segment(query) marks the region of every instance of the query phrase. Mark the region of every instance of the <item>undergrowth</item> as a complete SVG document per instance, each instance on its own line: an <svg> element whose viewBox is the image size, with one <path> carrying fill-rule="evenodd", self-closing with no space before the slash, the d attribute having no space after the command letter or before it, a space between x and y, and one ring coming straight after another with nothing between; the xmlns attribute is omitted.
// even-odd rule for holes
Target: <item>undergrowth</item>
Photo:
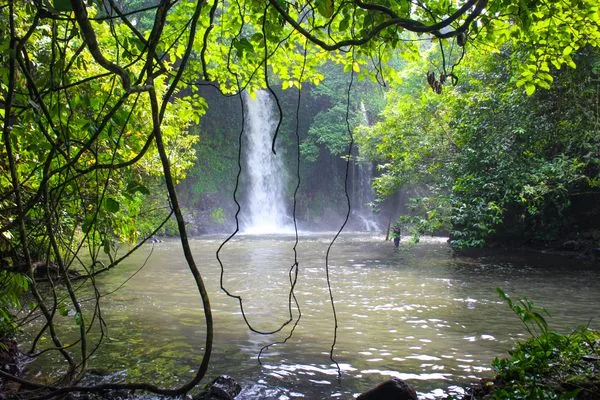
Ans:
<svg viewBox="0 0 600 400"><path fill-rule="evenodd" d="M588 326L577 327L571 334L563 335L550 329L545 317L549 315L545 309L538 307L528 299L520 299L514 302L502 289L496 289L499 296L520 319L529 335L528 340L516 342L508 357L493 359L492 366L497 375L492 382L483 382L474 388L462 399L519 400L557 400L578 399L583 400L600 399L600 332L590 330Z"/></svg>

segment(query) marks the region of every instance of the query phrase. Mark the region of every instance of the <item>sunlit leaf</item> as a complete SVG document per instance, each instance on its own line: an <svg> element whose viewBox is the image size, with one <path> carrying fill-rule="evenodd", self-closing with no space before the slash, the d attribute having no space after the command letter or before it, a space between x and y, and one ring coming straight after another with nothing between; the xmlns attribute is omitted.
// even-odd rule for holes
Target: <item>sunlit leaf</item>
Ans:
<svg viewBox="0 0 600 400"><path fill-rule="evenodd" d="M68 314L68 310L65 303L61 303L58 308L59 314L62 316L67 316Z"/></svg>
<svg viewBox="0 0 600 400"><path fill-rule="evenodd" d="M526 94L529 96L533 94L535 91L536 90L536 86L533 84L526 84L525 87Z"/></svg>

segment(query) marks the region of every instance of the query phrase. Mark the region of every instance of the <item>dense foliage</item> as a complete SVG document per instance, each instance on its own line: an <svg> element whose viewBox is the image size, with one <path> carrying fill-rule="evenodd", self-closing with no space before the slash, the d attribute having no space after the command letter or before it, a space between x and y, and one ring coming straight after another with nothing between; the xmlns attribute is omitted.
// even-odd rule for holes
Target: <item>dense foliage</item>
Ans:
<svg viewBox="0 0 600 400"><path fill-rule="evenodd" d="M600 355L600 333L590 330L584 326L579 327L569 334L560 334L550 329L544 315L548 313L526 298L514 301L501 290L497 289L500 296L519 318L530 335L526 341L518 342L506 358L496 358L493 362L493 367L497 375L493 382L489 382L472 394L477 398L483 397L496 400L511 399L547 400L556 399L595 399L600 393L600 383L597 369L594 365Z"/></svg>
<svg viewBox="0 0 600 400"><path fill-rule="evenodd" d="M374 182L381 196L388 196L404 186L418 184L428 186L428 192L413 201L420 229L433 231L445 227L450 230L452 242L457 247L480 246L493 235L511 236L523 240L543 241L556 239L561 230L564 234L571 222L566 215L572 196L597 190L600 156L598 144L600 140L596 99L598 87L592 83L594 62L600 59L596 50L584 49L575 57L579 62L579 69L551 69L548 73L554 83L551 88L527 95L519 85L518 69L522 58L527 58L528 52L507 47L496 53L480 55L463 63L460 69L461 80L456 87L437 96L423 91L422 86L415 78L422 75L426 67L421 61L404 70L407 75L405 88L388 93L388 106L380 122L360 138L363 147L368 148L372 157L381 160L382 175Z"/></svg>

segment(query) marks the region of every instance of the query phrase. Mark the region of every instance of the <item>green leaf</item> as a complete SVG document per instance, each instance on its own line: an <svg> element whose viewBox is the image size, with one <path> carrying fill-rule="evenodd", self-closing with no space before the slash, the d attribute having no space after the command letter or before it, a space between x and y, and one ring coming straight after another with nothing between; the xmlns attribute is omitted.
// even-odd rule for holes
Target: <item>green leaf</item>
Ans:
<svg viewBox="0 0 600 400"><path fill-rule="evenodd" d="M69 12L73 11L72 5L70 0L53 0L53 5L54 9L60 12Z"/></svg>
<svg viewBox="0 0 600 400"><path fill-rule="evenodd" d="M537 87L533 84L526 84L525 86L525 90L527 95L530 96L535 92L536 88Z"/></svg>
<svg viewBox="0 0 600 400"><path fill-rule="evenodd" d="M409 1L401 1L399 5L400 9L399 16L403 18L407 18L410 16L410 12L412 3Z"/></svg>
<svg viewBox="0 0 600 400"><path fill-rule="evenodd" d="M133 43L140 52L144 51L145 47L146 47L144 43L136 36L132 37L130 37L130 43Z"/></svg>
<svg viewBox="0 0 600 400"><path fill-rule="evenodd" d="M257 33L256 33L251 36L251 40L254 41L260 42L263 41L263 34L259 32Z"/></svg>
<svg viewBox="0 0 600 400"><path fill-rule="evenodd" d="M547 90L551 88L550 84L547 82L543 80L539 80L537 83L540 87Z"/></svg>
<svg viewBox="0 0 600 400"><path fill-rule="evenodd" d="M82 229L84 233L88 233L93 225L94 219L94 218L93 214L87 214L82 224Z"/></svg>
<svg viewBox="0 0 600 400"><path fill-rule="evenodd" d="M103 250L105 254L110 255L111 248L111 244L109 239L105 238L102 243L103 243Z"/></svg>
<svg viewBox="0 0 600 400"><path fill-rule="evenodd" d="M61 303L59 306L58 310L60 315L62 316L66 316L68 315L68 311L65 303Z"/></svg>
<svg viewBox="0 0 600 400"><path fill-rule="evenodd" d="M120 207L120 203L114 199L109 197L107 197L104 201L104 207L108 212L112 212L114 213L119 211Z"/></svg>
<svg viewBox="0 0 600 400"><path fill-rule="evenodd" d="M145 195L149 195L150 193L149 189L140 183L138 182L134 182L134 181L128 183L126 191L130 194L134 194L138 192L143 194Z"/></svg>
<svg viewBox="0 0 600 400"><path fill-rule="evenodd" d="M317 0L316 3L317 9L320 14L324 17L326 18L330 18L333 14L334 10L334 1L332 0Z"/></svg>
<svg viewBox="0 0 600 400"><path fill-rule="evenodd" d="M74 316L75 323L79 326L81 326L83 323L83 319L81 313L77 312Z"/></svg>
<svg viewBox="0 0 600 400"><path fill-rule="evenodd" d="M496 291L498 295L501 300L506 301L508 300L508 296L506 294L501 288L497 287L496 286L495 291Z"/></svg>
<svg viewBox="0 0 600 400"><path fill-rule="evenodd" d="M551 59L551 62L557 70L560 70L561 67L561 63L556 59Z"/></svg>
<svg viewBox="0 0 600 400"><path fill-rule="evenodd" d="M233 46L236 48L238 57L242 57L245 52L253 54L255 51L253 46L247 38L243 38L241 39L233 42Z"/></svg>
<svg viewBox="0 0 600 400"><path fill-rule="evenodd" d="M341 32L345 31L349 28L350 20L349 16L345 16L342 20L339 25L339 31Z"/></svg>

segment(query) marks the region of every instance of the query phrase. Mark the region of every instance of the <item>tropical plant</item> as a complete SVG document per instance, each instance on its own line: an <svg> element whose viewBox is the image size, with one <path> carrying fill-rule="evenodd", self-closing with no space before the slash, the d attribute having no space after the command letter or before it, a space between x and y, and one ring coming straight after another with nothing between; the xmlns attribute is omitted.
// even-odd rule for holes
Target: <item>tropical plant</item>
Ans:
<svg viewBox="0 0 600 400"><path fill-rule="evenodd" d="M586 357L598 357L600 353L598 345L600 334L582 325L566 336L550 329L543 314L548 315L545 309L536 307L529 299L512 300L505 292L497 288L498 295L520 319L530 336L528 340L517 343L506 358L495 358L492 365L497 375L488 397L496 400L513 399L527 399L532 400L590 398L597 396L600 389L594 383L599 378L592 362L586 361Z"/></svg>
<svg viewBox="0 0 600 400"><path fill-rule="evenodd" d="M0 273L0 290L2 294L0 297L0 339L12 336L18 327L15 321L14 314L15 310L19 310L21 306L21 296L28 290L29 284L29 278L23 274L15 273L11 273L3 269Z"/></svg>

